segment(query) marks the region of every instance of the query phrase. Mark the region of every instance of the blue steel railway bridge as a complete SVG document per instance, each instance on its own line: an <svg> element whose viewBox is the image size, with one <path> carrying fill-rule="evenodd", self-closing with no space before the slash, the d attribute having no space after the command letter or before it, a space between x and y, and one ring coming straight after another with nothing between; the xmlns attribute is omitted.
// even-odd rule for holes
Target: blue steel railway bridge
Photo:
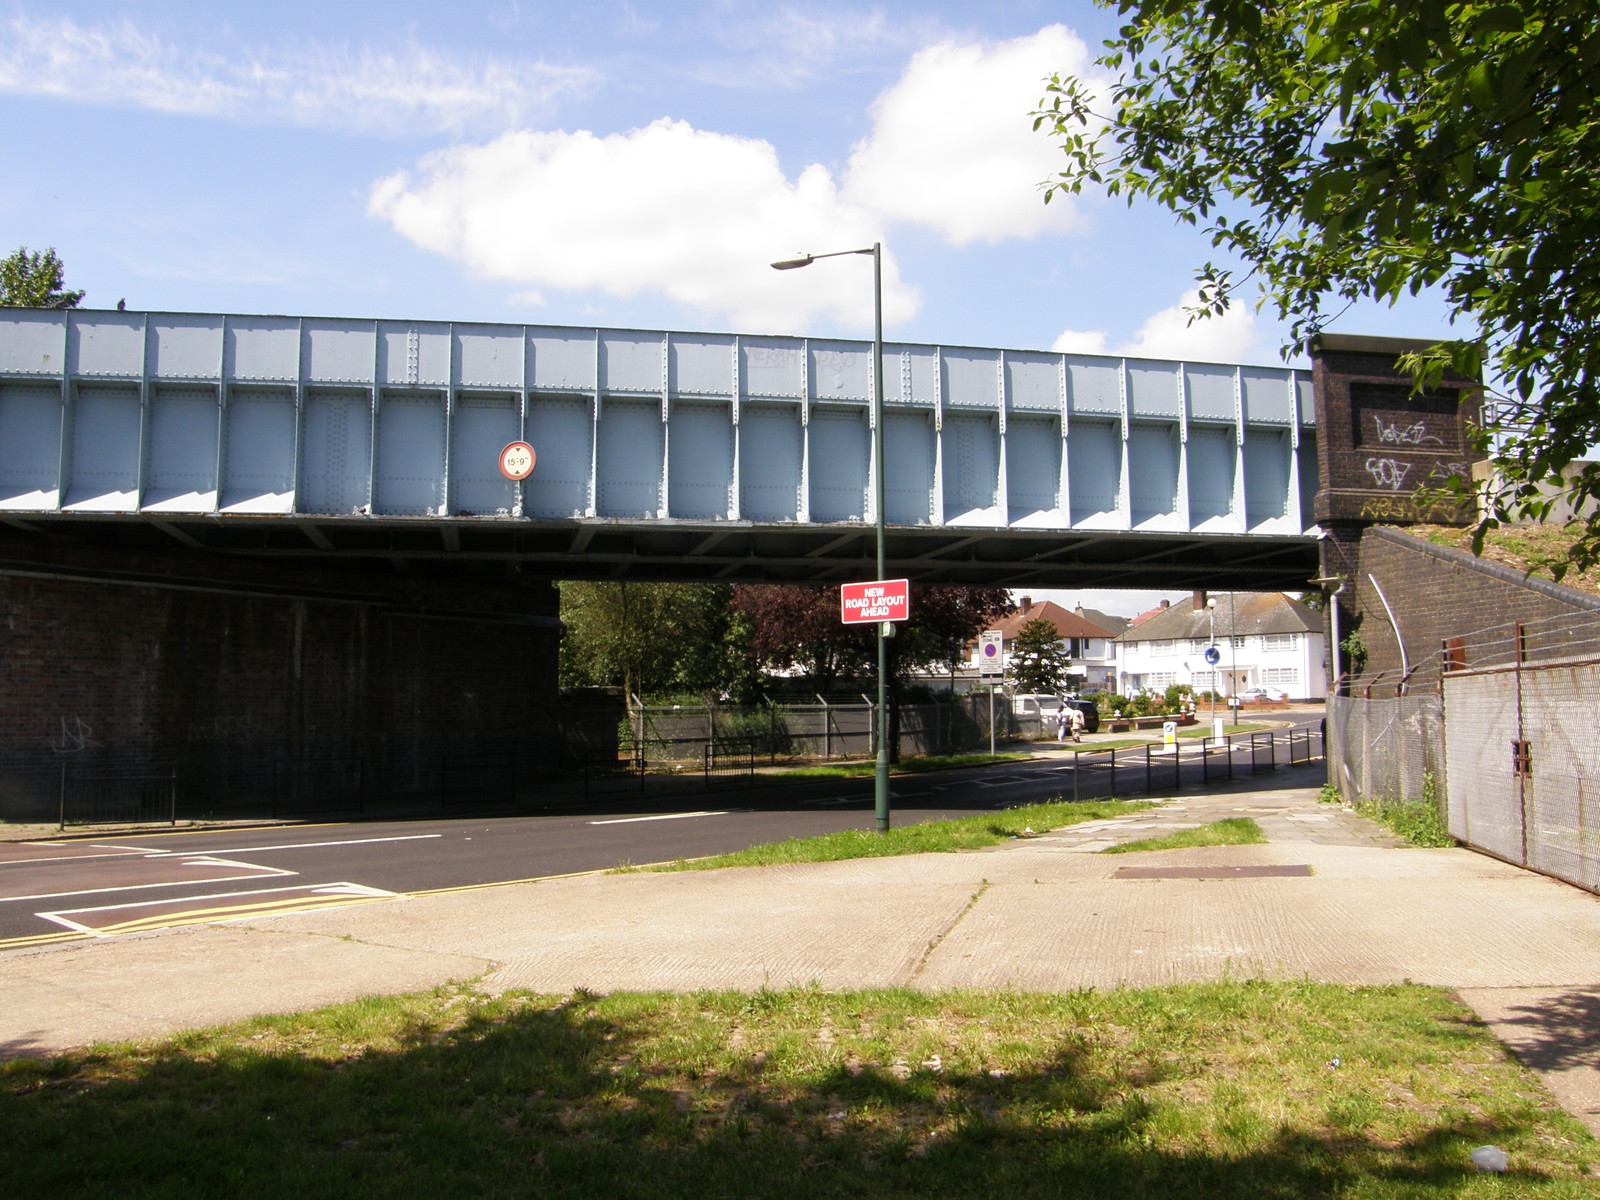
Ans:
<svg viewBox="0 0 1600 1200"><path fill-rule="evenodd" d="M370 559L414 569L660 580L833 581L873 577L871 342L536 326L131 312L11 310L0 317L0 523L78 543L305 562ZM1309 371L892 343L884 347L887 559L890 574L925 582L1013 586L1298 588L1315 574L1316 423ZM500 476L497 452L518 438L535 446L537 470L521 485Z"/></svg>
<svg viewBox="0 0 1600 1200"><path fill-rule="evenodd" d="M5 637L5 686L0 689L0 819L52 817L93 781L114 778L138 797L177 792L184 815L348 811L375 797L449 795L453 778L520 797L618 729L614 711L585 722L557 686L558 598L552 579L835 583L876 577L872 344L863 341L474 323L112 311L0 309L0 633ZM1302 589L1328 568L1329 548L1366 520L1404 517L1417 483L1466 468L1455 392L1418 411L1392 368L1399 344L1349 338L1309 371L935 345L884 346L886 572L918 582L1037 588ZM501 449L522 439L536 450L533 475L517 483L499 471Z"/></svg>

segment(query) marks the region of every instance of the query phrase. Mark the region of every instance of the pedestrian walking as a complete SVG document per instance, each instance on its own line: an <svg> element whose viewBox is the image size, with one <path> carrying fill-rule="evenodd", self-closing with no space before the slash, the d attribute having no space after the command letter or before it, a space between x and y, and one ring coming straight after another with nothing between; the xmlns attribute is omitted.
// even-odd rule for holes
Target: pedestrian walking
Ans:
<svg viewBox="0 0 1600 1200"><path fill-rule="evenodd" d="M1082 712L1075 707L1071 707L1066 710L1069 715L1069 725L1072 741L1076 743L1081 742L1085 722Z"/></svg>

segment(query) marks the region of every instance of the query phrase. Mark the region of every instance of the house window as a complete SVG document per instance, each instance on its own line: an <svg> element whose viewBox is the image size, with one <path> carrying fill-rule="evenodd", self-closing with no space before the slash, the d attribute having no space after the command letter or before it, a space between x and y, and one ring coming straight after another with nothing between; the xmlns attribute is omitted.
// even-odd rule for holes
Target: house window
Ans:
<svg viewBox="0 0 1600 1200"><path fill-rule="evenodd" d="M1144 675L1143 680L1145 688L1155 691L1163 691L1176 683L1176 676L1174 672L1151 672Z"/></svg>
<svg viewBox="0 0 1600 1200"><path fill-rule="evenodd" d="M1198 690L1210 691L1217 689L1217 672L1209 670L1191 672L1191 686Z"/></svg>
<svg viewBox="0 0 1600 1200"><path fill-rule="evenodd" d="M1269 668L1262 670L1263 683L1284 688L1294 688L1299 686L1299 673L1297 668Z"/></svg>
<svg viewBox="0 0 1600 1200"><path fill-rule="evenodd" d="M1295 649L1298 641L1298 635L1293 633L1285 634L1269 634L1263 635L1263 651L1291 651Z"/></svg>
<svg viewBox="0 0 1600 1200"><path fill-rule="evenodd" d="M1201 638L1191 638L1188 642L1188 649L1190 653L1203 653L1208 647L1210 643L1207 639Z"/></svg>
<svg viewBox="0 0 1600 1200"><path fill-rule="evenodd" d="M1174 639L1164 639L1162 640L1153 640L1150 644L1150 652L1152 656L1173 656L1176 652L1176 644Z"/></svg>

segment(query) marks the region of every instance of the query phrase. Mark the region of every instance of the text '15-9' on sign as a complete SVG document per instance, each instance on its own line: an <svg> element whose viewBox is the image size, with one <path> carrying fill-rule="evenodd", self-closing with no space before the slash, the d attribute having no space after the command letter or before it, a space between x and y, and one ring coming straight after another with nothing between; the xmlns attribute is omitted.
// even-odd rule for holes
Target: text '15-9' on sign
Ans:
<svg viewBox="0 0 1600 1200"><path fill-rule="evenodd" d="M841 586L841 620L847 624L906 620L909 615L909 582L903 579L898 580L845 584Z"/></svg>

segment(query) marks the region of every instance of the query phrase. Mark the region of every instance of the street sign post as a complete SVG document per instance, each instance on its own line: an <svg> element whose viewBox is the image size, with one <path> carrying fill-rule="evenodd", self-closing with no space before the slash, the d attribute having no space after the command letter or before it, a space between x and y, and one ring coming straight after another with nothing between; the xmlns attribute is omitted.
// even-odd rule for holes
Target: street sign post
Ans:
<svg viewBox="0 0 1600 1200"><path fill-rule="evenodd" d="M980 632L979 661L979 672L981 676L1003 675L1003 633L998 630Z"/></svg>
<svg viewBox="0 0 1600 1200"><path fill-rule="evenodd" d="M1003 676L1003 632L998 630L981 631L978 660L980 677L994 677ZM989 733L990 755L995 756L994 685L991 680L989 688Z"/></svg>
<svg viewBox="0 0 1600 1200"><path fill-rule="evenodd" d="M845 584L841 585L841 621L846 624L875 623L903 621L909 617L909 582L903 579L898 580Z"/></svg>

